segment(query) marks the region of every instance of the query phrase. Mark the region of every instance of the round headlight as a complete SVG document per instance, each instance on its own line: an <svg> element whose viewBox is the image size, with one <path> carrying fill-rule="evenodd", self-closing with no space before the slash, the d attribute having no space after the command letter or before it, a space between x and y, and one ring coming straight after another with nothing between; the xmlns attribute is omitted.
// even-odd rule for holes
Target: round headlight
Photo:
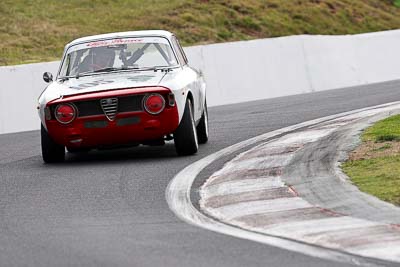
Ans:
<svg viewBox="0 0 400 267"><path fill-rule="evenodd" d="M153 115L159 114L160 113L164 110L165 106L165 100L160 94L154 93L155 94L151 94L145 97L144 102L144 107L147 112Z"/></svg>
<svg viewBox="0 0 400 267"><path fill-rule="evenodd" d="M76 110L74 106L70 104L60 104L56 107L55 112L55 117L57 121L63 124L67 124L71 122L75 119L76 115Z"/></svg>

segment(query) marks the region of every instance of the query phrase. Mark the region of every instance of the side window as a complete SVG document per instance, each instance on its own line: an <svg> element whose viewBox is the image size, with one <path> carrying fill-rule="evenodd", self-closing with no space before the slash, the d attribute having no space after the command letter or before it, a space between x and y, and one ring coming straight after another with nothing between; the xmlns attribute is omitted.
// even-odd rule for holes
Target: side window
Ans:
<svg viewBox="0 0 400 267"><path fill-rule="evenodd" d="M184 51L181 45L180 44L179 40L175 37L175 39L176 41L180 51L184 59L185 64L189 63L188 62L188 60Z"/></svg>
<svg viewBox="0 0 400 267"><path fill-rule="evenodd" d="M177 54L177 56L182 65L183 65L187 64L187 60L185 55L184 55L183 51L178 42L175 36L173 36L172 41L172 43Z"/></svg>
<svg viewBox="0 0 400 267"><path fill-rule="evenodd" d="M70 71L71 55L72 54L68 54L64 60L65 60L65 62L62 66L62 68L60 72L60 75L63 76L68 76Z"/></svg>

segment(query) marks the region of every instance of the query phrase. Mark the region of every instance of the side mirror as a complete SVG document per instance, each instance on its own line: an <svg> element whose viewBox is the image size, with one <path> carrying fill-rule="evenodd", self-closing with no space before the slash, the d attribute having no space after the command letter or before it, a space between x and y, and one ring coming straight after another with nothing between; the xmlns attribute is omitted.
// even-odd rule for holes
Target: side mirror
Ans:
<svg viewBox="0 0 400 267"><path fill-rule="evenodd" d="M43 80L47 83L49 83L53 81L53 75L49 72L45 72L43 75Z"/></svg>

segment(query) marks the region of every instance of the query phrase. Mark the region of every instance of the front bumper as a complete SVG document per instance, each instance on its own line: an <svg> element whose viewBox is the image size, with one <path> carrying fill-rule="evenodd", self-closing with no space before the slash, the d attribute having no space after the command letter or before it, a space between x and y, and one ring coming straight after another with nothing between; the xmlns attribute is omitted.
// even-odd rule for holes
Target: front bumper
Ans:
<svg viewBox="0 0 400 267"><path fill-rule="evenodd" d="M162 139L166 135L173 133L179 125L179 118L177 106L167 108L157 115L151 115L144 111L119 113L113 121L109 121L105 115L100 115L76 118L71 124L64 125L54 120L47 120L46 124L48 132L55 142L62 145L73 148L78 148L82 147L92 148L104 146L129 144L134 143L141 143L152 140Z"/></svg>

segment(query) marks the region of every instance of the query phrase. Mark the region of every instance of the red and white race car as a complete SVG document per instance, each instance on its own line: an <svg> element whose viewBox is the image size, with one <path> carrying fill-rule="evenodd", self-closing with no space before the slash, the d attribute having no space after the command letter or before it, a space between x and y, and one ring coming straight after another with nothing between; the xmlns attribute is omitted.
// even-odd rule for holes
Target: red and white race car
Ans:
<svg viewBox="0 0 400 267"><path fill-rule="evenodd" d="M186 56L175 35L166 31L137 31L99 35L77 39L66 45L61 64L55 80L50 72L44 73L43 78L46 82L50 83L40 96L38 109L41 120L41 139L43 160L48 163L64 161L66 148L69 152L77 152L100 148L111 148L116 146L145 144L152 145L162 145L167 140L174 140L176 150L179 155L189 155L197 152L199 143L206 143L208 139L208 119L206 99L206 85L201 73L189 66Z"/></svg>

